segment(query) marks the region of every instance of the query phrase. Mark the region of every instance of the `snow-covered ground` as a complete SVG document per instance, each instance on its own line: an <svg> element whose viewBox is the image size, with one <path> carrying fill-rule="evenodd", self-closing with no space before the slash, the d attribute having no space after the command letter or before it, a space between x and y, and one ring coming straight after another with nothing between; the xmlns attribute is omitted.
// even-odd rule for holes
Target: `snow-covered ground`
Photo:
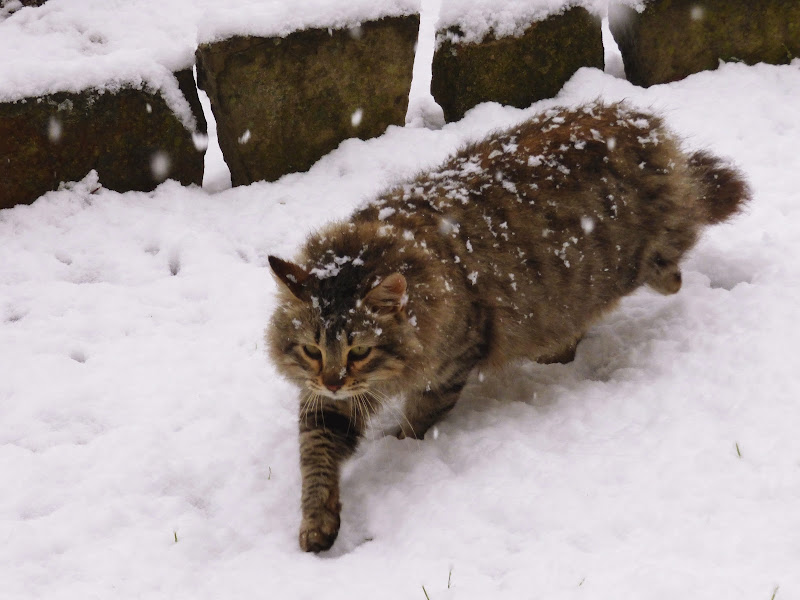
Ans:
<svg viewBox="0 0 800 600"><path fill-rule="evenodd" d="M676 83L643 90L593 69L579 70L557 98L520 110L485 103L439 131L392 127L378 140L348 140L308 171L275 181L225 190L224 172L214 154L206 190L167 182L151 193L117 193L98 188L90 178L39 198L33 205L0 211L0 475L0 599L156 598L187 599L286 598L486 599L490 598L762 600L800 598L800 362L795 345L800 337L800 127L800 60L786 66L728 64ZM295 390L277 377L264 355L262 336L277 290L265 264L268 253L290 258L309 231L352 210L388 185L438 163L462 144L556 104L571 105L595 99L622 100L659 111L691 148L706 148L735 160L751 182L755 200L735 221L710 229L685 264L683 290L674 297L638 292L589 334L572 365L520 365L504 373L475 377L457 407L425 441L382 438L368 441L344 470L342 531L332 551L316 556L298 550L299 488Z"/></svg>

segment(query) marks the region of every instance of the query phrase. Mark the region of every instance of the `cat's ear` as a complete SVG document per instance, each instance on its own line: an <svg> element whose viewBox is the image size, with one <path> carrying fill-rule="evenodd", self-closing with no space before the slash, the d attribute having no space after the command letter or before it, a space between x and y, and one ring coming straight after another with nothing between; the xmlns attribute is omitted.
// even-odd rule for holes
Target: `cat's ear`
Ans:
<svg viewBox="0 0 800 600"><path fill-rule="evenodd" d="M401 274L397 272L386 277L368 292L364 299L364 303L374 312L380 314L388 314L400 312L404 308L407 297L406 295L407 285L405 277Z"/></svg>
<svg viewBox="0 0 800 600"><path fill-rule="evenodd" d="M303 285L311 275L301 267L291 262L269 255L268 260L271 268L276 277L290 290L295 297L303 301L307 300L304 285Z"/></svg>

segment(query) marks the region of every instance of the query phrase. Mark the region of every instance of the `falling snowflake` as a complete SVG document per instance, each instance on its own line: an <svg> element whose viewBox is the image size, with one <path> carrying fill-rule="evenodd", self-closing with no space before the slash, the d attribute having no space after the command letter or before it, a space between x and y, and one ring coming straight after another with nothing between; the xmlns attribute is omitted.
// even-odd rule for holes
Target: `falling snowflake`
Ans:
<svg viewBox="0 0 800 600"><path fill-rule="evenodd" d="M51 143L58 143L61 139L63 132L63 127L60 121L56 117L51 117L48 123L48 137Z"/></svg>
<svg viewBox="0 0 800 600"><path fill-rule="evenodd" d="M158 182L164 181L169 175L171 168L171 160L169 154L163 150L159 150L152 154L150 165L152 175L154 180Z"/></svg>
<svg viewBox="0 0 800 600"><path fill-rule="evenodd" d="M201 133L192 133L192 139L194 147L198 151L203 151L207 149L209 144L209 140L208 135Z"/></svg>
<svg viewBox="0 0 800 600"><path fill-rule="evenodd" d="M694 5L690 10L690 16L692 20L697 21L702 20L705 16L705 9L699 5Z"/></svg>

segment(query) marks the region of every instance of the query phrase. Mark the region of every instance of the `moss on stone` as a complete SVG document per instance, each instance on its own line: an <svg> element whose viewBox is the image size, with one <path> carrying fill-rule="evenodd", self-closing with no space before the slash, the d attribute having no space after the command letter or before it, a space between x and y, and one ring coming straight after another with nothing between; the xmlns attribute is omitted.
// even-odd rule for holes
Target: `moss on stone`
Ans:
<svg viewBox="0 0 800 600"><path fill-rule="evenodd" d="M239 37L201 46L197 51L201 85L208 93L216 120L220 146L230 170L233 185L243 185L260 180L274 180L287 173L304 171L348 137L367 139L382 134L389 125L404 125L419 25L419 15L365 23L355 30L310 30L293 33L285 38L267 38Z"/></svg>
<svg viewBox="0 0 800 600"><path fill-rule="evenodd" d="M576 7L538 22L532 23L520 37L506 37L498 39L490 35L478 44L462 44L443 39L438 46L433 59L431 93L442 107L447 121L456 121L463 117L466 111L482 102L493 101L503 104L523 108L538 100L553 97L578 69L585 66L603 68L604 58L600 20L581 7Z"/></svg>
<svg viewBox="0 0 800 600"><path fill-rule="evenodd" d="M187 131L159 94L136 89L127 88L115 93L90 90L80 93L60 93L19 101L0 104L0 162L4 175L0 180L0 209L31 202L46 192L57 189L61 182L80 180L92 169L97 169L100 181L107 188L119 191L139 190L146 191L154 189L166 175L185 184L202 184L204 151L195 147L191 132ZM191 72L187 70L176 74L181 88L192 106L200 130L205 133L205 123ZM152 166L153 156L160 151L170 162L165 173L154 173Z"/></svg>
<svg viewBox="0 0 800 600"><path fill-rule="evenodd" d="M748 0L653 0L641 14L628 8L617 6L610 10L610 26L622 54L628 79L636 85L647 86L679 80L693 73L717 68L719 61L731 62L785 64L800 55L800 3L796 0L762 0L755 2Z"/></svg>

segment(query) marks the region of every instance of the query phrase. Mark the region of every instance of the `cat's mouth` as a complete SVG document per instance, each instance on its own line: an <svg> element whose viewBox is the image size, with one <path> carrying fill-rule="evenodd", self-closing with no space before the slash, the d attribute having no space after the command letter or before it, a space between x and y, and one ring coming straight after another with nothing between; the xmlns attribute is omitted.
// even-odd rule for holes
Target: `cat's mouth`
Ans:
<svg viewBox="0 0 800 600"><path fill-rule="evenodd" d="M331 399L336 400L347 400L353 395L348 392L340 390L338 391L333 391L325 389L320 391L319 393L324 396Z"/></svg>
<svg viewBox="0 0 800 600"><path fill-rule="evenodd" d="M332 390L326 387L315 386L310 386L311 390L316 394L333 400L342 401L349 400L359 395L359 391L348 388L348 389L341 388L336 390Z"/></svg>

